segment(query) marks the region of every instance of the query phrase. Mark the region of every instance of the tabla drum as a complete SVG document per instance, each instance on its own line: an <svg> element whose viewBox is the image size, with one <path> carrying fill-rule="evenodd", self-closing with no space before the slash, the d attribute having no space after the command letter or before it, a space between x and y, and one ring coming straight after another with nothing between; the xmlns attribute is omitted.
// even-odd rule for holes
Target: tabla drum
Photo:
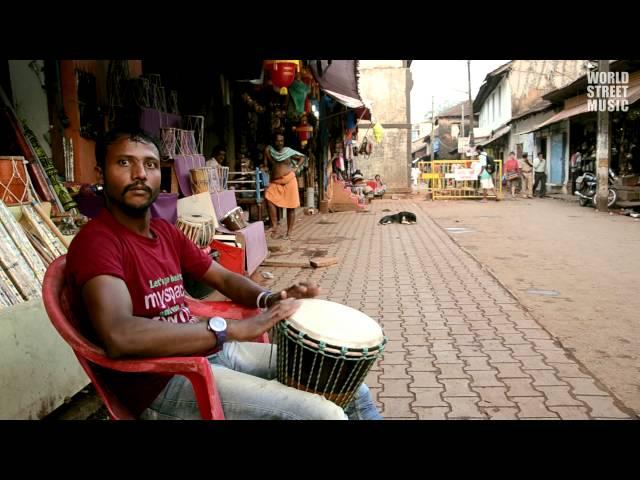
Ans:
<svg viewBox="0 0 640 480"><path fill-rule="evenodd" d="M29 202L29 178L25 167L27 162L24 157L18 156L0 156L0 198L6 205L13 205L27 203Z"/></svg>
<svg viewBox="0 0 640 480"><path fill-rule="evenodd" d="M224 215L219 221L228 229L232 231L236 231L247 227L248 225L243 214L241 207L235 207Z"/></svg>
<svg viewBox="0 0 640 480"><path fill-rule="evenodd" d="M205 248L211 243L214 238L215 232L215 226L213 218L208 215L193 214L180 216L177 220L176 227L181 231L195 244L201 248Z"/></svg>
<svg viewBox="0 0 640 480"><path fill-rule="evenodd" d="M277 378L279 382L292 387L321 395L343 408L352 400L370 368L383 351L387 340L377 322L358 310L333 302L317 299L302 299L300 308L288 319L280 322L275 327L277 350Z"/></svg>
<svg viewBox="0 0 640 480"><path fill-rule="evenodd" d="M195 194L206 192L216 192L220 190L219 185L219 176L216 167L198 167L190 170L191 183L192 193Z"/></svg>

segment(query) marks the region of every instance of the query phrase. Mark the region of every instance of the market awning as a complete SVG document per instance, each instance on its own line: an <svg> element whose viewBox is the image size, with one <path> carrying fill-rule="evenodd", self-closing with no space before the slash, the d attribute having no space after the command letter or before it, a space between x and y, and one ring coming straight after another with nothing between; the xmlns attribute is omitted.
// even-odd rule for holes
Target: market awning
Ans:
<svg viewBox="0 0 640 480"><path fill-rule="evenodd" d="M534 130L537 130L553 123L584 113L588 112L588 104L586 101L583 103L581 103L573 107L565 109L538 125Z"/></svg>
<svg viewBox="0 0 640 480"><path fill-rule="evenodd" d="M505 135L510 132L511 126L509 125L500 128L494 131L493 135L490 136L484 139L479 140L474 142L476 146L477 145L484 146L489 144Z"/></svg>
<svg viewBox="0 0 640 480"><path fill-rule="evenodd" d="M321 89L326 93L342 104L350 108L366 107L360 96L358 91L357 76L357 60L318 60L309 62L311 67L312 72Z"/></svg>
<svg viewBox="0 0 640 480"><path fill-rule="evenodd" d="M588 101L586 98L584 102L569 108L566 108L540 124L528 132L520 132L524 134L532 132L549 125L572 117L578 115L589 112L588 107ZM627 96L628 104L631 105L640 99L640 84L630 86L627 92Z"/></svg>

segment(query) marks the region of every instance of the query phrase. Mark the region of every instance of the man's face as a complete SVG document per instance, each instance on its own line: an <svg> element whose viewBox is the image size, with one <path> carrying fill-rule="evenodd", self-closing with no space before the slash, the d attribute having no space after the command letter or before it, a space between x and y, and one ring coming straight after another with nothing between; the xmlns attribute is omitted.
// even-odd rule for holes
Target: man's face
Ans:
<svg viewBox="0 0 640 480"><path fill-rule="evenodd" d="M277 135L275 139L274 146L274 148L278 151L282 150L284 146L284 136L282 135Z"/></svg>
<svg viewBox="0 0 640 480"><path fill-rule="evenodd" d="M104 172L99 171L102 175L104 182L105 193L111 203L130 216L137 217L145 215L148 208L156 199L160 190L161 177L159 153L154 145L130 140L125 137L108 146Z"/></svg>
<svg viewBox="0 0 640 480"><path fill-rule="evenodd" d="M222 164L224 161L226 157L226 153L225 151L221 151L214 157L218 163Z"/></svg>

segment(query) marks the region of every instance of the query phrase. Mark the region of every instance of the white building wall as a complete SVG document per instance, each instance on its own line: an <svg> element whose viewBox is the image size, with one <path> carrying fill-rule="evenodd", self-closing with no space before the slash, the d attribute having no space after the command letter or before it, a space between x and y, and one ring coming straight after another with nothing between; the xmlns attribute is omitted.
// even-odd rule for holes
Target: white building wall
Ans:
<svg viewBox="0 0 640 480"><path fill-rule="evenodd" d="M480 115L480 120L479 127L482 129L494 130L509 121L511 117L511 91L509 83L505 77L493 90L485 100L481 108Z"/></svg>

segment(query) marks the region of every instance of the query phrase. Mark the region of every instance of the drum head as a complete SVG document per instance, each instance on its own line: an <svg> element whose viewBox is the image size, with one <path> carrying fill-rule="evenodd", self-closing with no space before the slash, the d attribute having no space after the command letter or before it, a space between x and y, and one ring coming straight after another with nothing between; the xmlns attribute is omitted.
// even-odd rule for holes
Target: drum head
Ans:
<svg viewBox="0 0 640 480"><path fill-rule="evenodd" d="M181 218L186 221L192 223L198 224L211 222L212 221L212 217L206 214L191 214L187 215L183 215Z"/></svg>
<svg viewBox="0 0 640 480"><path fill-rule="evenodd" d="M352 348L373 348L383 343L384 337L381 327L372 319L360 311L338 303L317 299L302 299L300 307L288 320L292 327L305 333L314 339L328 344Z"/></svg>

